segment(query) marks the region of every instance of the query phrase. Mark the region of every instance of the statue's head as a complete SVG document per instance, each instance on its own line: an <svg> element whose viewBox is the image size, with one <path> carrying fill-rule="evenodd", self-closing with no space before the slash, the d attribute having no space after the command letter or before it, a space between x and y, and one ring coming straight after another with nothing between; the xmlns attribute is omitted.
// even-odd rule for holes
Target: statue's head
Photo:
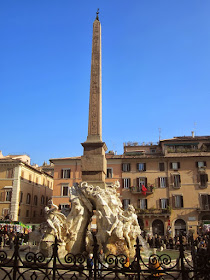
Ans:
<svg viewBox="0 0 210 280"><path fill-rule="evenodd" d="M47 213L50 209L47 205L44 209L45 212Z"/></svg>
<svg viewBox="0 0 210 280"><path fill-rule="evenodd" d="M134 209L133 205L128 205L128 211L135 213L135 207Z"/></svg>
<svg viewBox="0 0 210 280"><path fill-rule="evenodd" d="M50 208L53 204L53 203L52 199L48 200L48 203L47 203Z"/></svg>

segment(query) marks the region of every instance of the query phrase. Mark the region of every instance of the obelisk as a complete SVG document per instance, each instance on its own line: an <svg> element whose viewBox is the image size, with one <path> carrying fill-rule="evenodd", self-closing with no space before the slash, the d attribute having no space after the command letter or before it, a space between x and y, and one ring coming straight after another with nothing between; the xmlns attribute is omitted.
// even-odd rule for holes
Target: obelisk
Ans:
<svg viewBox="0 0 210 280"><path fill-rule="evenodd" d="M105 153L107 149L106 144L102 140L102 101L101 78L101 26L98 15L100 13L97 11L96 19L93 24L92 50L91 67L90 91L89 104L89 111L88 134L87 139L82 145L84 148L83 157L82 155L81 159L82 181L85 181L93 185L97 185L101 187L105 187L105 181L107 165L106 160Z"/></svg>

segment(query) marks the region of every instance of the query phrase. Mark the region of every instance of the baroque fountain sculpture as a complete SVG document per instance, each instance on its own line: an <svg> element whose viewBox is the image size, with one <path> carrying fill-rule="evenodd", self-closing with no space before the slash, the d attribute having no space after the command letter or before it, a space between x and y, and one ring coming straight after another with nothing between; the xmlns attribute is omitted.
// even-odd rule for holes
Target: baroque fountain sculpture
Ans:
<svg viewBox="0 0 210 280"><path fill-rule="evenodd" d="M89 253L92 251L93 239L91 231L91 226L93 214L95 215L96 219L95 223L97 228L96 233L96 237L99 248L104 250L104 252L116 254L125 253L133 257L135 253L134 246L136 242L136 238L140 236L141 231L138 222L134 207L130 204L126 210L122 210L122 204L117 190L120 186L118 181L114 184L103 189L98 186L92 186L85 182L71 188L71 210L67 217L58 211L58 207L51 202L49 207L45 207L46 221L45 223L41 224L43 235L40 244L40 248L41 252L47 255L51 246L57 236L59 244L59 254L64 255L68 253L76 254L85 252Z"/></svg>

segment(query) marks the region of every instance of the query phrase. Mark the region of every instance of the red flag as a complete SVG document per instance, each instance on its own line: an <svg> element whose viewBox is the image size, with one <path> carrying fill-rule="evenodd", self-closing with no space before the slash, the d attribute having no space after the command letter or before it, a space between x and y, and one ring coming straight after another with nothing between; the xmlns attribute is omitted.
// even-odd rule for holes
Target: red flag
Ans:
<svg viewBox="0 0 210 280"><path fill-rule="evenodd" d="M142 194L145 195L146 195L147 189L143 184L141 188L142 190Z"/></svg>

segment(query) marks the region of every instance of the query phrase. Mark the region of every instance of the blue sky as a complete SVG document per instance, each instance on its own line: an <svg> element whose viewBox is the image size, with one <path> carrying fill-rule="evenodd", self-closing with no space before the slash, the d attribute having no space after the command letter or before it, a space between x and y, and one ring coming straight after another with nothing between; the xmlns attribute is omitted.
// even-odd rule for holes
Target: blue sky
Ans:
<svg viewBox="0 0 210 280"><path fill-rule="evenodd" d="M1 117L0 148L4 155L26 153L30 155L33 163L41 164L51 158L77 156L83 153L80 143L86 141L88 126L88 117L92 31L92 26L97 8L101 8L99 16L102 27L102 85L103 119L103 139L110 150L115 150L119 154L123 152L123 142L131 141L146 142L157 142L159 138L159 128L161 128L161 139L177 136L190 135L192 130L196 130L196 135L210 135L209 103L210 99L210 15L210 0L100 0L82 0L78 1L66 0L1 0L0 5L0 98Z"/></svg>

